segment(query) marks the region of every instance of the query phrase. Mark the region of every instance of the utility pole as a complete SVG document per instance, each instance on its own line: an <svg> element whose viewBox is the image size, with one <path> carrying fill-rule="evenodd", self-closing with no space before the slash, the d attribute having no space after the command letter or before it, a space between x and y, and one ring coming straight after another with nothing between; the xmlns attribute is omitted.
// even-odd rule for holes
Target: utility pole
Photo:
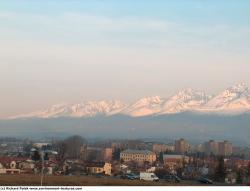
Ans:
<svg viewBox="0 0 250 191"><path fill-rule="evenodd" d="M49 153L53 155L57 155L58 153L54 151L45 151L40 148L41 149L36 149L32 148L31 151L32 152L36 153L37 152L39 156L39 158L35 157L32 159L35 161L41 161L42 165L41 172L40 182L40 186L43 186L44 173L45 163L44 165L44 160L45 154L48 154Z"/></svg>
<svg viewBox="0 0 250 191"><path fill-rule="evenodd" d="M42 161L41 177L40 184L42 186L43 186L43 182L44 172L44 153L41 149L40 153Z"/></svg>

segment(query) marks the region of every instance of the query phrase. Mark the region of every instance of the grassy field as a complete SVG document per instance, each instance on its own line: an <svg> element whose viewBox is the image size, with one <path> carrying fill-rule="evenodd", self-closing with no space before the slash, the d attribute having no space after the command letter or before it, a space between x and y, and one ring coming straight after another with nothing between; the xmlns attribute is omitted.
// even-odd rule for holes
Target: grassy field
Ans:
<svg viewBox="0 0 250 191"><path fill-rule="evenodd" d="M44 179L44 185L49 186L104 186L173 186L178 185L182 186L187 185L200 185L195 182L170 183L166 182L152 182L136 180L128 180L109 178L98 178L90 176L45 176ZM40 184L40 176L34 175L27 175L21 174L19 175L0 175L0 185L3 186L39 186Z"/></svg>

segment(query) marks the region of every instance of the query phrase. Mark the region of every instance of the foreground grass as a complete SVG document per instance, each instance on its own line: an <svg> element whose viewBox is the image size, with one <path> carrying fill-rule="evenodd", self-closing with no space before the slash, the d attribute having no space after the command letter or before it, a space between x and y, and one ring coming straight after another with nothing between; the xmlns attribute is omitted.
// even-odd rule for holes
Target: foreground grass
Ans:
<svg viewBox="0 0 250 191"><path fill-rule="evenodd" d="M191 183L184 182L180 183L158 182L153 182L136 180L130 181L132 180L128 180L109 178L98 178L90 176L45 176L44 179L44 186L172 186L183 185L181 186L188 185L198 185L195 182ZM27 175L21 174L19 175L0 175L0 185L3 186L39 186L40 184L40 176L36 175Z"/></svg>

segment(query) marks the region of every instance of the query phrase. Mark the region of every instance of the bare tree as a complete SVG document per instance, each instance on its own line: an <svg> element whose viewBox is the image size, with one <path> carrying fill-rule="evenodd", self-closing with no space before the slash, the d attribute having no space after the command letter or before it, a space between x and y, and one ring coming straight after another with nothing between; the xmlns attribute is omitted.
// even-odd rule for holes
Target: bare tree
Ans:
<svg viewBox="0 0 250 191"><path fill-rule="evenodd" d="M80 157L80 147L87 142L80 136L76 135L71 137L70 137L65 140L58 142L57 145L60 159L70 158L75 159L79 159Z"/></svg>

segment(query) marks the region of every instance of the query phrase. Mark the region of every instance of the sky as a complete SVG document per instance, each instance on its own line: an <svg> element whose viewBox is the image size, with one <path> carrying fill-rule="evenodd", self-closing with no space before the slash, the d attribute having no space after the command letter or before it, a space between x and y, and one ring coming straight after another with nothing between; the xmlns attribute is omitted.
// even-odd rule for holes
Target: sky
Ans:
<svg viewBox="0 0 250 191"><path fill-rule="evenodd" d="M17 114L29 112L62 102L72 103L89 100L118 99L127 102L134 101L142 97L158 95L163 97L167 97L181 90L189 87L209 93L217 93L234 84L244 82L250 86L250 0L154 0L128 0L124 1L110 0L42 0L38 1L26 0L1 0L0 6L0 117L5 117Z"/></svg>

